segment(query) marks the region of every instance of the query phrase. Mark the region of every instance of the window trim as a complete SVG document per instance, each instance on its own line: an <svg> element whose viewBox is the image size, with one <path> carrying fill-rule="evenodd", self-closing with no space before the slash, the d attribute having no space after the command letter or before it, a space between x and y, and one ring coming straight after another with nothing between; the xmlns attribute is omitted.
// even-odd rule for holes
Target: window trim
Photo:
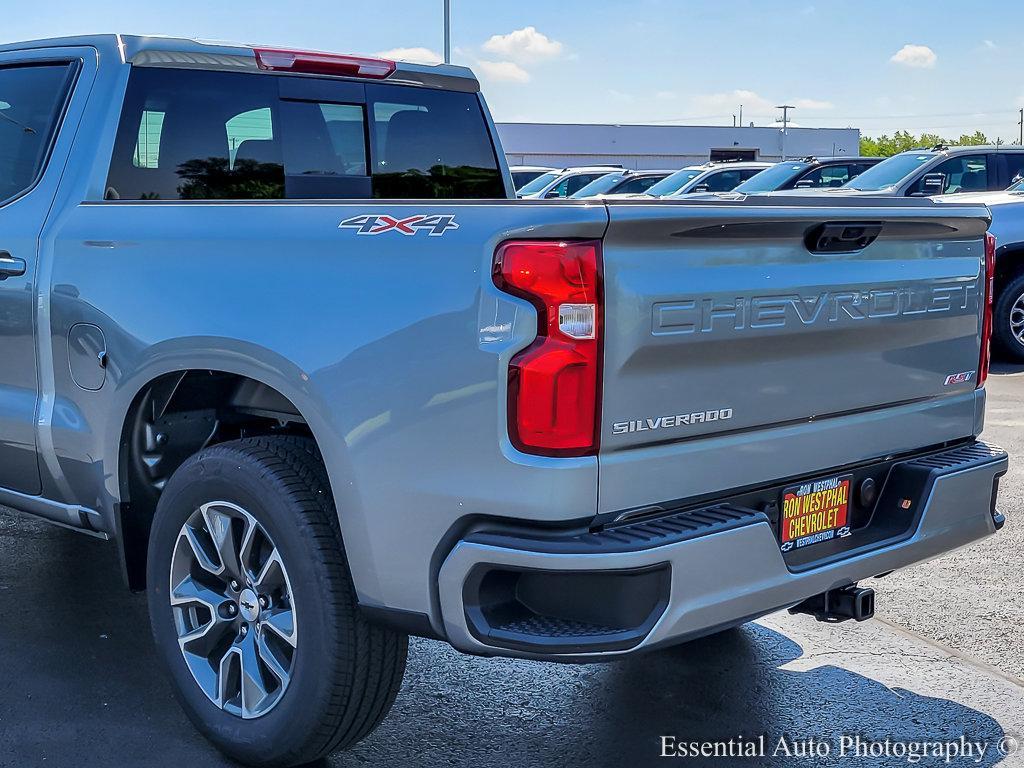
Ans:
<svg viewBox="0 0 1024 768"><path fill-rule="evenodd" d="M58 138L61 133L83 65L81 58L59 56L51 58L14 59L0 63L0 71L7 69L43 66L63 65L68 68L64 82L64 95L38 169L30 184L11 197L0 200L0 209L5 208L29 195L39 186L49 167Z"/></svg>

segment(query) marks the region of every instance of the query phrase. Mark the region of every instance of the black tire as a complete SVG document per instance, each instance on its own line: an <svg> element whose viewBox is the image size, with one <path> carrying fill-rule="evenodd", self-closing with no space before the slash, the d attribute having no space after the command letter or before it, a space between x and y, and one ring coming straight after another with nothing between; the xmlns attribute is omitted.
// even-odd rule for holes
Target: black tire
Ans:
<svg viewBox="0 0 1024 768"><path fill-rule="evenodd" d="M1024 362L1024 344L1011 332L1011 312L1016 302L1024 297L1024 274L1015 278L1002 289L993 308L993 341L994 353L1001 359L1013 362Z"/></svg>
<svg viewBox="0 0 1024 768"><path fill-rule="evenodd" d="M170 676L183 709L201 733L229 757L252 766L292 766L310 762L357 743L377 727L389 711L402 684L409 638L366 622L359 613L326 471L313 441L294 437L256 437L213 446L188 459L172 476L158 504L149 545L148 569L149 607L156 649ZM298 633L291 679L276 705L262 716L247 720L220 709L200 688L182 657L169 597L171 558L184 522L198 507L213 501L231 502L251 513L275 543L290 576Z"/></svg>

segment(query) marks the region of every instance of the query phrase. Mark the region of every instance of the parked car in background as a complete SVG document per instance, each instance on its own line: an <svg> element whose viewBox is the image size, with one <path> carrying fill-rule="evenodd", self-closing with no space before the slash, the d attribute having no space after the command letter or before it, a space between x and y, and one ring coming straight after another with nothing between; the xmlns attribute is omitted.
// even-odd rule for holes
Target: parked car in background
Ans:
<svg viewBox="0 0 1024 768"><path fill-rule="evenodd" d="M1024 362L1024 181L1020 181L1004 191L941 196L932 199L942 203L951 202L988 205L992 220L989 230L995 237L997 245L993 297L993 351L998 357L1015 362Z"/></svg>
<svg viewBox="0 0 1024 768"><path fill-rule="evenodd" d="M702 165L686 167L650 187L644 194L653 197L666 197L701 192L725 192L733 190L737 185L770 167L772 163L747 161L736 162L710 162Z"/></svg>
<svg viewBox="0 0 1024 768"><path fill-rule="evenodd" d="M790 189L836 188L842 186L858 176L869 168L881 162L883 158L838 156L822 158L808 157L802 159L782 161L758 173L734 188L733 192L747 194L758 194Z"/></svg>
<svg viewBox="0 0 1024 768"><path fill-rule="evenodd" d="M907 151L888 158L869 169L842 187L842 194L855 194L878 196L907 196L914 197L1005 190L1024 170L1024 147L988 146L955 146L938 145L932 148Z"/></svg>
<svg viewBox="0 0 1024 768"><path fill-rule="evenodd" d="M667 177L673 172L669 170L647 170L643 171L624 170L611 173L596 179L569 197L576 199L599 197L616 194L640 194L645 192L654 184Z"/></svg>
<svg viewBox="0 0 1024 768"><path fill-rule="evenodd" d="M512 177L514 189L518 190L541 175L557 170L553 168L544 166L537 166L521 165L519 166L510 166L510 172Z"/></svg>
<svg viewBox="0 0 1024 768"><path fill-rule="evenodd" d="M612 172L621 171L621 166L585 166L551 171L540 175L517 191L517 197L531 199L542 199L565 198L570 196L597 179Z"/></svg>

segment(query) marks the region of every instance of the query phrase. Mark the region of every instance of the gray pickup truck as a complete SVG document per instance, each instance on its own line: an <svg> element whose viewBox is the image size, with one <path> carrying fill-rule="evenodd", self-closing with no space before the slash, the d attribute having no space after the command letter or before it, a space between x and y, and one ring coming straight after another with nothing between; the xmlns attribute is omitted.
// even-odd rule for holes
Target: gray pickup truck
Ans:
<svg viewBox="0 0 1024 768"><path fill-rule="evenodd" d="M814 189L815 193L839 196L859 196L926 197L1002 190L1020 179L1024 169L1024 146L967 145L957 146L937 145L933 147L910 150L891 156L864 171L840 187ZM800 190L794 191L785 190L774 194L800 194Z"/></svg>
<svg viewBox="0 0 1024 768"><path fill-rule="evenodd" d="M977 439L983 428L994 245L985 207L909 200L518 201L476 79L468 71L347 56L113 35L39 41L0 49L0 504L113 543L121 554L128 586L147 591L156 649L192 722L225 753L251 765L301 764L360 741L384 719L402 682L409 634L442 639L466 653L572 662L612 659L714 633L787 607L829 621L870 617L874 593L857 583L985 538L1003 524L995 499L1007 455Z"/></svg>
<svg viewBox="0 0 1024 768"><path fill-rule="evenodd" d="M1001 357L1016 363L1024 363L1024 181L1019 181L1004 191L953 195L935 199L943 202L985 205L989 208L991 219L990 231L998 242L993 291L993 326L992 339L995 350Z"/></svg>

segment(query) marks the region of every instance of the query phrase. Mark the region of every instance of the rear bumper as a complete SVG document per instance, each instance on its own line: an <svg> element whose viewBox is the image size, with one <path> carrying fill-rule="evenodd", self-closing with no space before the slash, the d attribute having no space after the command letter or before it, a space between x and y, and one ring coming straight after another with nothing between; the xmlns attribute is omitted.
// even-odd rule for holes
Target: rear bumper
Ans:
<svg viewBox="0 0 1024 768"><path fill-rule="evenodd" d="M472 653L570 661L612 658L701 636L791 606L814 595L935 557L994 533L1003 519L994 511L997 480L1008 468L1006 452L981 442L904 463L905 473L918 477L917 517L901 536L798 570L786 563L768 518L759 511L721 506L569 538L477 533L457 542L439 569L439 600L447 639L458 649Z"/></svg>

